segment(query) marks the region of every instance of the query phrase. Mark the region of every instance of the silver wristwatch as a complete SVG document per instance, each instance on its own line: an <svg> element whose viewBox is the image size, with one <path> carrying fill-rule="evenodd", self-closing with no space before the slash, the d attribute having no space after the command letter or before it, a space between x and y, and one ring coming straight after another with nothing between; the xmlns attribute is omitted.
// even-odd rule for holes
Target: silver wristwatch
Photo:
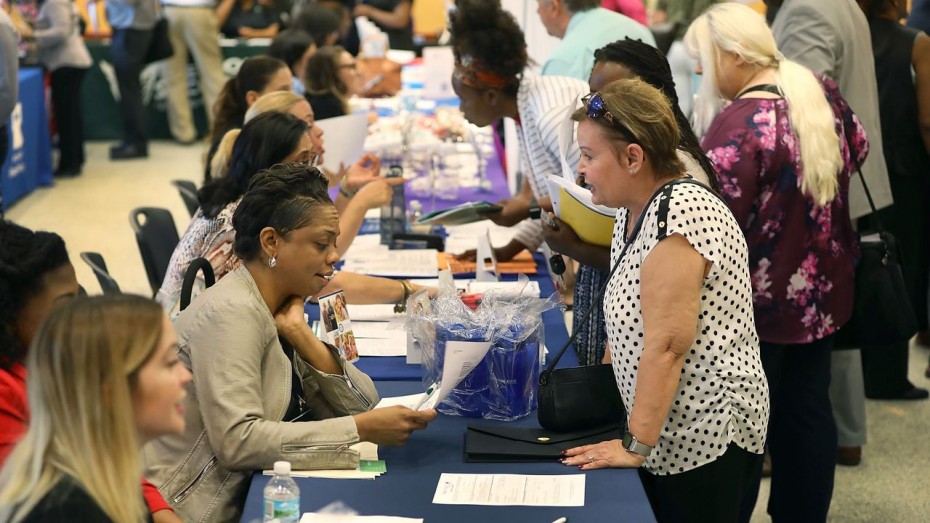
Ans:
<svg viewBox="0 0 930 523"><path fill-rule="evenodd" d="M652 451L653 447L640 442L628 431L623 435L622 442L622 446L628 451L640 455L644 457L648 457Z"/></svg>

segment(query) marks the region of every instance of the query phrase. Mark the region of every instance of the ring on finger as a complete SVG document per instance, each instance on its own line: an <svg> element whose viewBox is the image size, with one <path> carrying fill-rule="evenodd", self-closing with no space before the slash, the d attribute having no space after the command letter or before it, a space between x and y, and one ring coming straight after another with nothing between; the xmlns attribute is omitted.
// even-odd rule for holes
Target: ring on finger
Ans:
<svg viewBox="0 0 930 523"><path fill-rule="evenodd" d="M587 457L590 463L594 461L594 459L593 455L589 454L588 453Z"/></svg>

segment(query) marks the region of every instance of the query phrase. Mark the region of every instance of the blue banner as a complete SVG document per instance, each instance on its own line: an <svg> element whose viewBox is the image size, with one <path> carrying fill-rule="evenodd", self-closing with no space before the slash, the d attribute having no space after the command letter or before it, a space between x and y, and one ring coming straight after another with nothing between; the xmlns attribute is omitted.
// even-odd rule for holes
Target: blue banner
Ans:
<svg viewBox="0 0 930 523"><path fill-rule="evenodd" d="M0 173L0 184L4 210L39 186L49 186L53 185L49 123L45 102L44 73L40 68L22 68L19 73L19 99L8 123L9 151Z"/></svg>

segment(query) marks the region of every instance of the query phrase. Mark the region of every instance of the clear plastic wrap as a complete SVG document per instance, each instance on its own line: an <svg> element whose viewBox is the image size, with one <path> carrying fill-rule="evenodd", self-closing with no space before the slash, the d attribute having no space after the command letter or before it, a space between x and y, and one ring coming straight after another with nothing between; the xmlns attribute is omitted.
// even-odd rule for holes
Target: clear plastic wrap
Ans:
<svg viewBox="0 0 930 523"><path fill-rule="evenodd" d="M422 351L421 362L424 388L441 381L447 342L454 341L478 342L489 341L491 345L486 355L436 409L445 414L509 421L525 416L536 408L538 378L543 359L543 312L561 306L561 297L557 292L547 299L492 290L483 294L480 304L474 311L464 304L452 283L440 286L440 294L430 301L424 293L411 297L408 307L407 328ZM528 282L526 276L520 275L520 282Z"/></svg>

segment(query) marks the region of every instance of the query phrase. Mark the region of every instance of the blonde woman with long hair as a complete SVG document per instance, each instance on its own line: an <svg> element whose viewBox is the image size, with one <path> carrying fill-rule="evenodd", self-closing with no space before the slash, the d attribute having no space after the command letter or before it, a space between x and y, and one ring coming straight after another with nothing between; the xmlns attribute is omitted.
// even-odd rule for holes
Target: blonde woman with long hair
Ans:
<svg viewBox="0 0 930 523"><path fill-rule="evenodd" d="M869 148L864 130L832 80L818 76L779 53L773 35L760 14L742 4L726 3L711 7L691 24L684 40L704 76L695 114L697 131L704 136L702 145L717 168L721 191L747 239L755 321L761 344L762 363L771 387L772 411L768 442L772 463L772 485L768 512L777 520L824 521L830 507L838 437L828 394L834 333L850 319L853 301L854 259L859 255L850 218L848 191L851 176L864 160Z"/></svg>
<svg viewBox="0 0 930 523"><path fill-rule="evenodd" d="M141 462L139 450L143 444L162 435L184 432L183 401L191 375L178 359L176 337L169 319L155 302L139 297L125 295L112 297L77 298L60 305L47 315L29 350L26 361L29 377L27 385L31 416L29 428L11 454L0 475L0 522L72 521L78 514L84 522L142 522L150 519L140 486Z"/></svg>

